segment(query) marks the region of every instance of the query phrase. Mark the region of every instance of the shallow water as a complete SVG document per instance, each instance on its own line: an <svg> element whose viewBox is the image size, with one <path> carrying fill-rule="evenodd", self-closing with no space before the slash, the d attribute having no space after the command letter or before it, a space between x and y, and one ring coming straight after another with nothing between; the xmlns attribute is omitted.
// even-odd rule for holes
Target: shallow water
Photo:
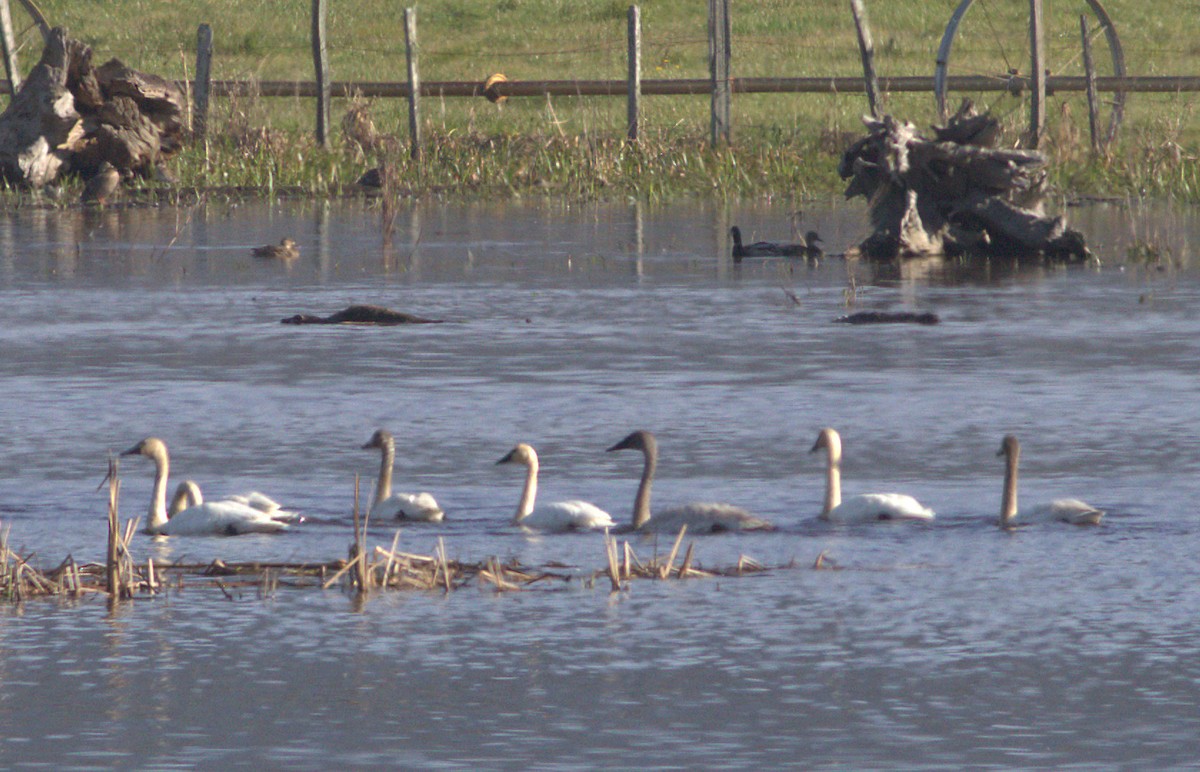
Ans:
<svg viewBox="0 0 1200 772"><path fill-rule="evenodd" d="M0 517L35 563L99 559L103 548L106 456L154 433L171 446L173 479L197 478L209 497L259 487L306 513L310 521L280 537L134 539L138 559L326 560L346 554L355 473L369 489L379 458L359 448L379 425L398 435L397 488L432 490L448 513L444 526L404 528L402 547L427 553L441 535L452 557L565 563L588 572L604 562L599 535L527 537L506 526L521 487L521 470L493 465L517 440L533 443L542 455L542 497L585 497L626 519L641 463L636 454L602 452L635 427L655 430L662 450L655 502L710 498L743 503L780 525L779 533L697 538L700 564L729 567L744 553L780 569L755 578L636 584L619 596L578 582L528 593L382 594L359 608L341 593L282 589L266 601L249 591L231 601L199 587L107 612L101 602L38 602L0 611L0 764L63 767L267 764L316 769L336 765L508 766L685 765L924 766L1190 763L1200 660L1196 491L1200 280L1188 257L1200 224L1192 212L1095 206L1069 212L1102 260L1098 268L992 264L853 268L856 310L935 310L938 326L837 326L849 285L845 262L728 261L725 229L737 222L751 239L788 237L787 213L772 209L519 206L424 207L398 215L391 249L383 247L378 211L360 202L84 212L15 211L0 216ZM806 451L825 424L843 433L845 491L903 489L939 510L935 526L833 527L813 522L821 501L821 460ZM995 529L1003 464L994 454L1007 431L1023 438L1022 501L1078 495L1110 511L1103 527ZM298 312L328 314L352 303L374 303L446 320L446 324L399 328L291 327L277 321ZM805 218L835 250L863 236L861 210L813 208ZM153 469L145 458L122 458L122 515L145 515ZM290 267L251 259L248 248L287 235L299 241L303 256ZM1172 249L1173 264L1148 270L1127 260L1128 246L1146 236ZM823 550L844 570L808 569ZM392 525L374 524L372 540L390 543ZM641 554L670 546L640 541Z"/></svg>

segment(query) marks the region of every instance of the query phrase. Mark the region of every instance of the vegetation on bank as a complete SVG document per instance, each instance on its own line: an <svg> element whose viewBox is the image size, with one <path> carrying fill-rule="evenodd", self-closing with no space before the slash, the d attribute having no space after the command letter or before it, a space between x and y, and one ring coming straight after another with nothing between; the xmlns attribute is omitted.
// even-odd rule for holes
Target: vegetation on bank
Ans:
<svg viewBox="0 0 1200 772"><path fill-rule="evenodd" d="M619 97L514 98L499 106L480 99L428 99L424 101L425 153L421 163L409 161L405 105L402 100L335 100L333 147L321 150L312 140L313 100L292 98L215 99L209 139L188 148L169 167L183 188L246 188L320 195L342 194L367 169L382 164L395 171L394 188L401 193L463 197L553 194L581 198L641 197L652 201L684 196L799 199L835 195L843 189L835 168L846 144L862 134L863 95L736 95L731 148L712 148L708 136L708 100L703 97L645 97L641 141L624 141L625 101ZM423 80L482 80L495 71L512 79L624 77L626 0L452 0L418 8ZM100 62L114 55L134 67L186 81L193 74L196 26L208 22L215 32L214 79L312 79L308 5L195 0L166 4L142 0L105 6L49 0L40 4L47 17L92 45ZM1072 195L1152 195L1200 201L1200 134L1193 119L1197 95L1131 94L1119 143L1099 157L1088 147L1086 106L1080 94L1053 96L1046 144L1054 185ZM820 3L771 1L733 5L733 72L738 77L859 75L857 44L847 8ZM329 5L333 77L339 80L402 80L404 76L403 5L374 2ZM1106 5L1122 36L1131 74L1190 74L1195 68L1200 18L1155 13L1166 3L1110 0ZM868 3L882 75L930 75L940 36L958 0ZM642 6L644 78L696 78L707 74L706 4L675 0L644 0ZM963 22L952 60L963 74L999 71L1022 62L1024 1L981 0ZM1078 71L1078 12L1065 3L1049 8L1050 58L1056 75ZM1003 118L1009 139L1019 136L1028 108L1025 99L991 92L976 98ZM930 94L894 94L887 97L888 112L923 126L935 122ZM29 29L23 35L22 66L31 66L41 46Z"/></svg>

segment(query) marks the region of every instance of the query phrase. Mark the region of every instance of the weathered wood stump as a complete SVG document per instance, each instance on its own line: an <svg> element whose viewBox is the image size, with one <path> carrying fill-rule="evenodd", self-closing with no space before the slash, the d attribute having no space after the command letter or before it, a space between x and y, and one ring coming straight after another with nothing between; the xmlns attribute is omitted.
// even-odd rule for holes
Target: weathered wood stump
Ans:
<svg viewBox="0 0 1200 772"><path fill-rule="evenodd" d="M183 94L172 83L160 77L132 70L114 58L97 69L92 66L92 49L84 43L69 37L64 29L55 28L47 35L42 57L0 118L0 174L9 185L39 188L72 171L90 179L107 161L125 177L135 174L150 177L162 163L181 150L185 135Z"/></svg>
<svg viewBox="0 0 1200 772"><path fill-rule="evenodd" d="M884 259L914 256L972 254L1019 256L1044 255L1061 259L1084 259L1089 256L1082 234L1066 227L1062 217L1047 217L1043 208L1046 157L1035 151L995 148L1000 126L990 115L977 115L967 100L945 128L935 128L935 139L921 136L913 125L885 116L879 120L864 118L869 134L846 150L839 165L839 176L850 181L845 193L848 199L860 194L868 200L872 234L858 247L865 256Z"/></svg>

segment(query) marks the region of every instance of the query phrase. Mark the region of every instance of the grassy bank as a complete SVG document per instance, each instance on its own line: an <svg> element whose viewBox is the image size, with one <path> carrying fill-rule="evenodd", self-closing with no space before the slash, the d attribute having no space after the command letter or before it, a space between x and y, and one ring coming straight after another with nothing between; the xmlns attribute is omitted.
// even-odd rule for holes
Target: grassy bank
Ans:
<svg viewBox="0 0 1200 772"><path fill-rule="evenodd" d="M500 107L479 99L430 99L425 102L426 159L419 165L408 162L406 118L401 100L335 101L335 123L351 113L328 151L315 147L312 138L313 102L291 98L216 100L211 141L190 148L172 163L182 186L291 189L320 195L342 191L366 168L382 163L396 169L399 190L462 196L556 193L577 197L643 196L652 200L691 195L798 198L835 194L842 188L834 170L844 144L861 133L862 95L740 95L734 99L734 147L714 150L708 146L708 100L701 97L648 97L643 100L643 140L635 147L623 142L625 107L623 98L513 98ZM623 77L625 69L625 0L452 0L419 8L423 80L482 80L495 71L514 79ZM92 44L100 61L115 55L136 67L179 79L191 77L197 24L212 23L217 54L213 77L225 79L312 79L308 4L264 4L247 0L89 4L42 2L46 17ZM1094 159L1087 149L1086 107L1081 96L1063 94L1052 101L1048 149L1057 185L1074 193L1109 195L1143 193L1200 200L1200 135L1194 122L1196 95L1130 95L1125 128L1107 157ZM841 4L766 1L734 4L733 73L738 76L858 75L860 67L852 22ZM329 23L333 76L340 80L403 80L402 3L331 4ZM1200 18L1168 11L1166 2L1113 1L1105 4L1121 34L1130 73L1190 74L1196 71ZM869 3L882 75L930 75L940 37L957 0ZM645 78L703 77L707 70L705 4L676 0L642 2ZM964 20L952 57L952 73L975 74L1023 68L1026 2L980 0ZM1079 72L1078 9L1064 1L1048 9L1050 61L1055 75ZM922 126L935 121L931 94L888 95L887 110ZM989 94L976 96L1005 120L1010 138L1018 136L1028 108L1022 98ZM27 68L39 52L35 34L26 30L22 63Z"/></svg>

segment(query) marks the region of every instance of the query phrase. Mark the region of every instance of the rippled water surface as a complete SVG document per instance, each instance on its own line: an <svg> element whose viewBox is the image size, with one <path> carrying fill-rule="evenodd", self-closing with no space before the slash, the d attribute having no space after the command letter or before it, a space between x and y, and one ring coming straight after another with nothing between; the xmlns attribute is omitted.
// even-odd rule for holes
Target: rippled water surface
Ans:
<svg viewBox="0 0 1200 772"><path fill-rule="evenodd" d="M396 488L433 491L448 513L445 525L403 528L401 547L427 553L442 536L452 557L563 564L583 575L604 564L599 534L532 537L507 526L521 487L521 470L493 463L519 440L542 453L542 497L588 499L627 519L641 458L603 450L637 427L655 430L662 450L655 502L714 499L741 503L778 524L777 533L696 538L698 564L726 568L746 554L776 569L754 577L635 583L619 595L579 580L526 592L382 593L359 605L340 592L282 588L266 600L250 589L228 598L200 585L108 610L99 600L0 607L0 764L6 767L333 766L555 767L644 766L964 767L1191 763L1200 722L1200 578L1196 497L1200 467L1200 281L1188 248L1200 232L1194 213L1095 206L1069 212L1100 258L1100 266L1059 268L1007 263L885 266L727 260L726 227L737 222L751 238L788 238L788 212L774 209L517 206L428 207L399 213L386 248L378 212L366 203L310 203L82 213L21 210L0 215L0 512L12 546L40 565L102 558L107 455L154 434L171 446L173 478L196 478L210 497L256 487L305 512L309 521L279 537L133 539L138 560L323 561L346 555L355 474L372 484L379 458L359 448L380 425L398 436ZM933 526L819 524L822 459L807 452L822 425L842 431L845 492L900 489L938 510ZM1022 437L1022 502L1078 495L1110 512L1101 528L1031 526L1006 534L995 527L1003 468L995 453L1006 432ZM447 320L440 325L383 328L282 326L283 316L326 313L366 302ZM804 214L835 252L864 235L861 210L814 208ZM146 458L122 458L122 516L145 515L153 472ZM932 310L938 326L851 326L832 323L851 310ZM302 258L288 266L251 259L248 248L289 235L301 244ZM1170 251L1170 260L1146 267L1127 257L1138 238ZM390 544L394 526L374 523L371 540ZM634 540L644 556L670 544ZM811 570L822 551L838 570Z"/></svg>

